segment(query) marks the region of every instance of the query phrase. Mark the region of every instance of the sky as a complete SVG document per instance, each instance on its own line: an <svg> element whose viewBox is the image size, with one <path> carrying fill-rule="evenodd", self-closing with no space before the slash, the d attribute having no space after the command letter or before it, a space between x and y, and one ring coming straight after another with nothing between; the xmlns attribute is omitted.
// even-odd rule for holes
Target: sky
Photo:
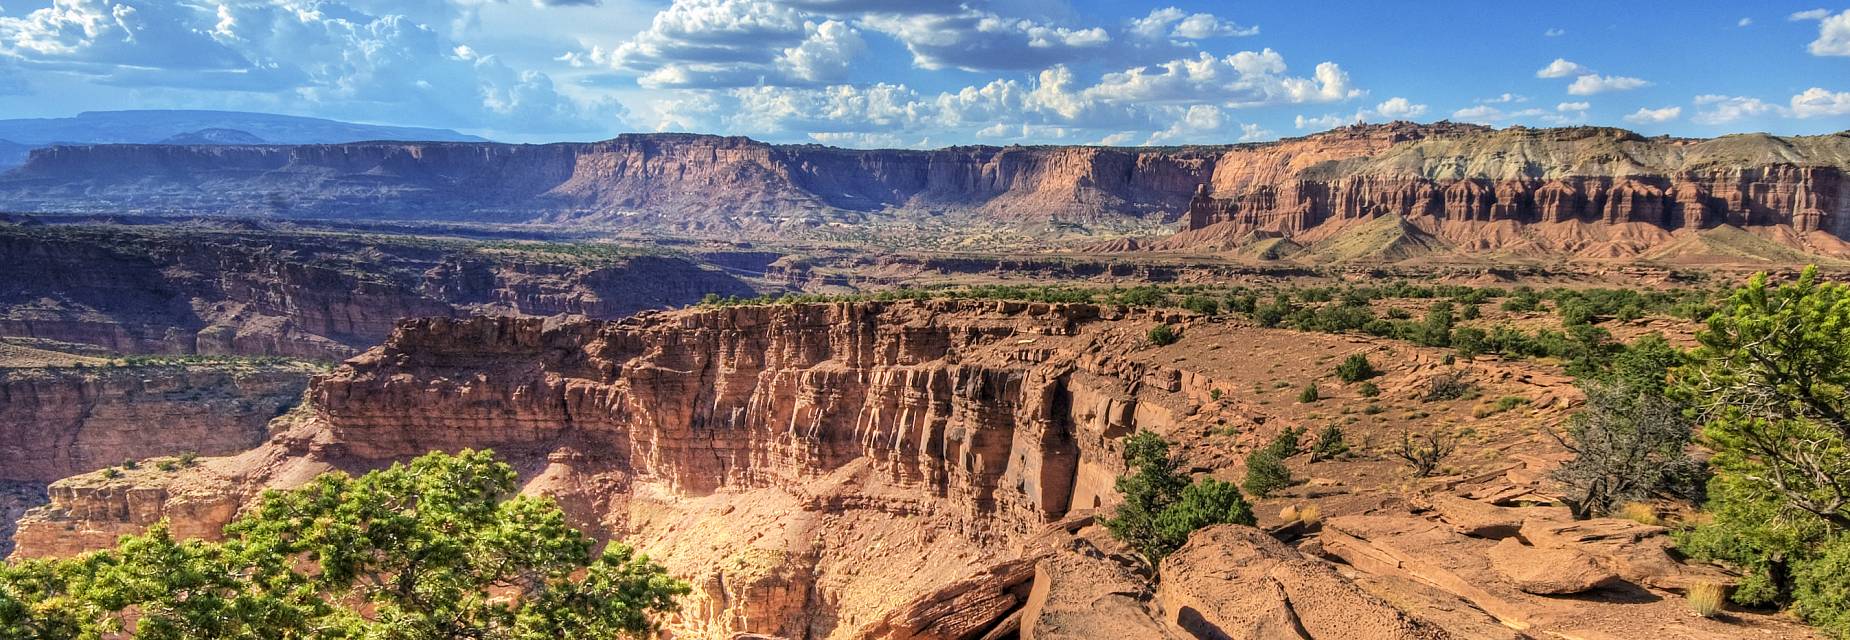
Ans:
<svg viewBox="0 0 1850 640"><path fill-rule="evenodd" d="M1358 121L1453 120L1504 126L1608 125L1652 135L1709 136L1753 130L1792 135L1850 130L1850 5L1769 0L1645 2L1330 1L818 0L0 0L0 117L57 117L88 110L187 108L247 110L386 124L450 128L512 143L604 139L622 132L687 131L858 147L932 147L959 144L1221 144L1298 136Z"/></svg>

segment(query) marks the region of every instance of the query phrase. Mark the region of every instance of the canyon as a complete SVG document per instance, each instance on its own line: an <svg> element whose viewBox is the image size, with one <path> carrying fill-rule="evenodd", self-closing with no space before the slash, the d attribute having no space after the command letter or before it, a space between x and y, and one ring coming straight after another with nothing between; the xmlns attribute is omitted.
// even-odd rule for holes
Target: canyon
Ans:
<svg viewBox="0 0 1850 640"><path fill-rule="evenodd" d="M338 361L380 342L399 318L478 314L622 316L639 310L692 303L709 293L752 296L760 286L697 258L621 245L567 247L394 235L176 225L124 226L0 224L0 271L12 276L0 285L0 335L92 345L123 354L186 354L276 356Z"/></svg>
<svg viewBox="0 0 1850 640"><path fill-rule="evenodd" d="M435 449L492 448L519 470L525 492L554 497L578 527L635 544L696 587L665 631L676 638L1293 637L1487 638L1568 637L1809 637L1808 632L1775 616L1740 611L1725 621L1690 617L1679 602L1692 581L1726 579L1713 568L1683 564L1668 553L1666 530L1620 519L1574 520L1549 502L1546 473L1562 456L1537 427L1557 422L1582 400L1554 366L1490 359L1453 361L1444 351L1389 341L1261 328L1238 319L1113 306L937 299L711 307L639 314L618 320L512 317L424 318L399 321L385 342L313 380L302 403L270 423L268 440L247 451L175 468L153 466L61 479L19 525L16 557L66 555L97 547L165 518L179 535L209 538L265 489L296 486L327 470L365 471ZM1334 362L1357 352L1381 364L1379 410L1343 424L1363 454L1337 460L1289 463L1307 481L1257 503L1261 528L1211 527L1161 564L1155 589L1096 520L1115 505L1123 435L1146 429L1177 443L1187 470L1237 479L1243 457L1287 427L1323 425L1330 405L1275 402L1283 390L1326 377ZM1379 449L1396 433L1432 425L1470 425L1473 441L1443 477L1409 483ZM1434 401L1421 395L1438 376L1471 383L1486 398L1520 397L1522 410L1484 413L1476 396ZM1538 557L1585 563L1579 584L1536 584L1524 570ZM1178 328L1180 342L1155 347L1143 335L1158 322ZM1316 505L1323 515L1315 522L1286 519L1279 508ZM1361 390L1325 382L1331 401L1362 402ZM1616 584L1643 596L1605 597L1588 591Z"/></svg>
<svg viewBox="0 0 1850 640"><path fill-rule="evenodd" d="M1347 234L1361 221L1405 220L1406 232L1434 238L1446 253L1511 258L1535 253L1626 260L1663 248L1673 254L1728 252L1688 238L1692 232L1723 227L1750 230L1763 242L1824 256L1844 255L1850 226L1850 133L1794 137L1742 134L1709 139L1647 138L1619 129L1588 127L1548 129L1398 122L1347 127L1278 142L1195 147L955 147L931 150L858 150L809 145L772 145L744 138L680 134L629 134L604 142L525 145L453 142L316 145L76 145L38 149L24 165L0 176L0 205L19 211L185 213L289 219L362 219L563 225L679 237L857 239L876 243L937 233L936 246L954 247L1005 229L1005 243L1120 250L1227 251L1284 237L1305 245Z"/></svg>

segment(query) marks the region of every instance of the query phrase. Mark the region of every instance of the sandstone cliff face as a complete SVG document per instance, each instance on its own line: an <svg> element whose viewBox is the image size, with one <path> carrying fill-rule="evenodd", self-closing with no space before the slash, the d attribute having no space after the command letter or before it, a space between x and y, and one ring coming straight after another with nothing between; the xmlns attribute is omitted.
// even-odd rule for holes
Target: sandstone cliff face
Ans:
<svg viewBox="0 0 1850 640"><path fill-rule="evenodd" d="M1561 421L1576 398L1559 375L1535 364L1448 360L1435 350L1096 306L938 300L719 308L649 313L617 321L490 317L405 320L387 342L313 382L306 403L272 423L273 438L256 449L172 473L87 474L52 484L49 504L23 518L17 536L19 556L65 555L100 546L165 517L181 535L210 537L264 488L296 486L327 470L363 471L435 449L492 447L518 469L524 492L554 497L577 526L634 543L696 587L667 629L677 638L734 638L743 633L790 638L1203 638L1374 633L1400 638L1518 637L1511 628L1591 638L1587 620L1611 637L1635 637L1689 616L1664 592L1646 606L1577 598L1571 607L1506 593L1517 588L1484 570L1490 541L1433 535L1496 508L1494 502L1543 501L1540 423ZM1461 376L1489 397L1524 396L1528 409L1471 419L1489 444L1439 487L1461 497L1433 503L1445 520L1421 518L1399 496L1408 483L1381 458L1298 466L1309 481L1288 493L1364 519L1330 517L1334 532L1291 548L1252 528L1206 529L1161 567L1163 588L1153 593L1094 517L1113 504L1123 436L1147 428L1179 444L1187 469L1237 479L1239 459L1287 427L1329 424L1328 406L1273 402L1281 380L1326 378L1334 361L1364 351L1382 367L1380 403L1416 397L1435 375ZM1364 448L1410 426L1469 419L1475 399L1419 403L1344 426ZM1535 545L1579 545L1555 516L1514 520ZM1652 590L1689 576L1681 564L1655 562L1627 570ZM1154 348L1142 336L1157 321L1181 327L1183 342ZM1361 584L1315 556L1339 557L1380 577ZM1698 620L1688 638L1724 638L1741 628ZM1274 527L1278 538L1315 534L1313 526ZM1353 463L1358 487L1327 475ZM1774 637L1803 636L1754 617ZM1259 504L1262 523L1281 504Z"/></svg>
<svg viewBox="0 0 1850 640"><path fill-rule="evenodd" d="M300 400L312 368L291 364L228 364L224 365L149 365L73 368L0 368L0 481L51 481L132 460L191 452L211 456L242 452L266 440L268 422Z"/></svg>
<svg viewBox="0 0 1850 640"><path fill-rule="evenodd" d="M120 353L275 355L323 359L342 359L384 339L399 318L484 313L547 315L564 313L613 318L647 308L691 303L707 293L753 295L753 288L732 276L677 257L640 255L563 259L517 251L352 236L196 230L136 230L114 227L0 227L0 271L17 276L0 291L0 334L99 345Z"/></svg>
<svg viewBox="0 0 1850 640"><path fill-rule="evenodd" d="M1216 228L1231 236L1248 233L1298 235L1320 225L1387 216L1463 222L1642 224L1667 230L1738 226L1786 226L1801 234L1823 231L1840 238L1850 234L1850 181L1844 178L1850 151L1850 135L1779 139L1763 136L1735 136L1706 140L1646 139L1615 129L1504 130L1411 128L1388 126L1347 129L1273 147L1236 161L1233 153L1222 158L1213 183L1197 191L1189 207L1185 232ZM1331 144L1307 143L1327 138Z"/></svg>
<svg viewBox="0 0 1850 640"><path fill-rule="evenodd" d="M743 138L678 134L634 135L584 144L391 143L291 146L215 146L107 145L40 149L27 164L0 177L0 204L23 210L179 211L293 217L349 218L361 214L409 220L539 221L711 234L785 234L841 224L881 222L892 212L932 212L1006 225L1061 221L1154 223L1185 217L1185 232L1221 225L1231 233L1299 234L1332 222L1387 216L1470 222L1641 224L1668 230L1722 225L1787 227L1799 234L1849 235L1850 134L1781 138L1755 134L1708 139L1647 139L1615 128L1492 129L1471 125L1394 123L1353 127L1265 144L1169 148L1035 147L957 147L926 151L838 149L813 145L770 145Z"/></svg>

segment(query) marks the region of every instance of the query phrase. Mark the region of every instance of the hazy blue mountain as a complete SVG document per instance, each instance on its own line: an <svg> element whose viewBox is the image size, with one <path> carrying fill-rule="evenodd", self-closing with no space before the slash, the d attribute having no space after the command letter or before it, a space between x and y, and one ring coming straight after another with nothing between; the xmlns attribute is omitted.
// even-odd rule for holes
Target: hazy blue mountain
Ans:
<svg viewBox="0 0 1850 640"><path fill-rule="evenodd" d="M79 144L102 143L159 143L175 136L211 129L227 129L245 133L270 144L303 144L336 143L379 140L418 141L485 141L479 137L444 129L371 125L304 117L248 112L198 110L126 110L84 112L72 117L0 120L0 139L34 147L62 143Z"/></svg>
<svg viewBox="0 0 1850 640"><path fill-rule="evenodd" d="M175 135L160 141L160 144L193 145L222 145L265 144L266 140L243 130L220 128L209 128Z"/></svg>

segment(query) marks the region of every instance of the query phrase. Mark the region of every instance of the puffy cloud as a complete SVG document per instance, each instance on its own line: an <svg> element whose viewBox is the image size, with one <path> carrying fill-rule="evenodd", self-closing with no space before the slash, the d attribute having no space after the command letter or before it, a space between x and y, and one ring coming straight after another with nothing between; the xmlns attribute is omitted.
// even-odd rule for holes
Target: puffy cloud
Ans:
<svg viewBox="0 0 1850 640"><path fill-rule="evenodd" d="M1621 91L1634 89L1646 86L1652 83L1639 78L1619 76L1606 76L1595 74L1588 74L1577 77L1568 88L1568 94L1573 95L1591 95L1611 91Z"/></svg>
<svg viewBox="0 0 1850 640"><path fill-rule="evenodd" d="M408 117L422 118L419 124L488 129L517 125L530 133L607 131L617 126L622 111L614 102L571 99L559 91L547 74L510 67L495 56L480 54L425 23L402 14L370 14L357 5L327 0L228 0L211 4L160 0L55 0L50 6L15 16L0 16L0 55L30 66L63 71L102 85L216 92L196 95L206 101L292 110L308 108L331 117L401 121ZM445 2L442 6L411 6L432 16L457 15Z"/></svg>
<svg viewBox="0 0 1850 640"><path fill-rule="evenodd" d="M1205 135L1217 133L1222 129L1225 120L1221 108L1211 105L1191 105L1169 127L1150 136L1144 143L1149 145L1172 143L1199 139Z"/></svg>
<svg viewBox="0 0 1850 640"><path fill-rule="evenodd" d="M1714 125L1729 123L1744 118L1780 113L1779 107L1756 98L1715 95L1698 95L1693 102L1701 108L1690 120L1699 124Z"/></svg>
<svg viewBox="0 0 1850 640"><path fill-rule="evenodd" d="M1133 20L1130 29L1131 34L1148 39L1156 39L1165 37L1187 39L1203 39L1213 37L1238 37L1258 35L1258 26L1245 27L1208 13L1189 14L1173 6L1153 10L1145 17Z"/></svg>
<svg viewBox="0 0 1850 640"><path fill-rule="evenodd" d="M1818 38L1809 44L1808 51L1817 56L1850 56L1850 9L1836 15L1819 16L1820 30Z"/></svg>
<svg viewBox="0 0 1850 640"><path fill-rule="evenodd" d="M860 22L868 28L888 34L907 46L916 66L927 69L957 68L968 70L1033 69L1066 62L1101 50L1113 40L1103 28L1074 28L1044 24L1032 20L1007 18L988 12L969 10L954 14L867 14Z"/></svg>
<svg viewBox="0 0 1850 640"><path fill-rule="evenodd" d="M1591 107L1590 103L1583 101L1578 102L1565 102L1557 104L1556 109L1559 112L1588 111Z"/></svg>
<svg viewBox="0 0 1850 640"><path fill-rule="evenodd" d="M1259 141L1274 137L1275 133L1255 123L1245 123L1241 125L1241 133L1239 140L1244 142Z"/></svg>
<svg viewBox="0 0 1850 640"><path fill-rule="evenodd" d="M1408 119L1418 117L1426 113L1428 109L1427 105L1412 103L1404 97L1393 97L1377 105L1376 112L1385 118L1396 119Z"/></svg>
<svg viewBox="0 0 1850 640"><path fill-rule="evenodd" d="M1269 48L1258 52L1245 51L1218 58L1203 51L1196 56L1104 75L1099 83L1087 91L1090 95L1107 100L1165 102L1211 100L1224 102L1229 106L1249 106L1338 101L1362 95L1362 91L1351 84L1349 77L1336 63L1321 62L1310 77L1286 75L1287 67L1282 55Z"/></svg>
<svg viewBox="0 0 1850 640"><path fill-rule="evenodd" d="M1477 123L1493 123L1508 117L1502 110L1490 105L1478 105L1457 110L1452 113L1451 118L1459 121Z"/></svg>
<svg viewBox="0 0 1850 640"><path fill-rule="evenodd" d="M1682 111L1681 107L1672 106L1657 109L1641 108L1623 118L1627 122L1641 124L1656 124L1668 122L1675 120L1681 116Z"/></svg>
<svg viewBox="0 0 1850 640"><path fill-rule="evenodd" d="M1790 114L1798 118L1850 115L1850 92L1834 92L1814 87L1790 98Z"/></svg>
<svg viewBox="0 0 1850 640"><path fill-rule="evenodd" d="M1586 67L1563 58L1557 58L1549 64L1536 72L1535 76L1539 78L1561 78L1591 72Z"/></svg>

